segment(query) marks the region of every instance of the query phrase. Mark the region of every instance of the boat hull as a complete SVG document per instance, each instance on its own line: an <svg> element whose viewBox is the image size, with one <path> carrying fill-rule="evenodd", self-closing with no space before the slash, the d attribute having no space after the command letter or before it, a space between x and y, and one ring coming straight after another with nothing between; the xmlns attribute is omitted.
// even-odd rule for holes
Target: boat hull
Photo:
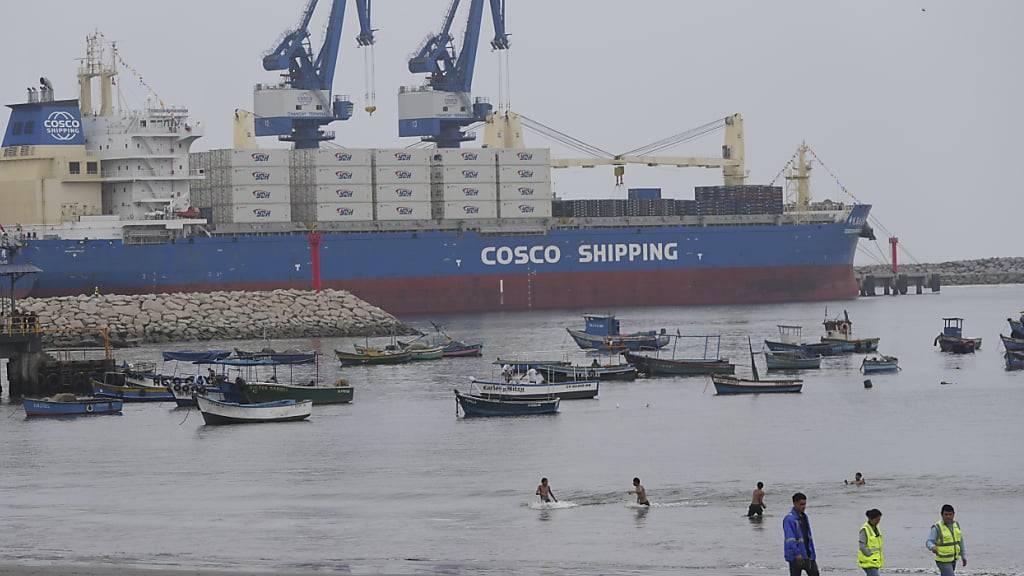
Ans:
<svg viewBox="0 0 1024 576"><path fill-rule="evenodd" d="M821 361L821 356L805 356L798 353L765 353L766 365L769 371L820 369Z"/></svg>
<svg viewBox="0 0 1024 576"><path fill-rule="evenodd" d="M410 352L401 352L372 355L336 351L336 356L343 366L372 365L389 365L406 363L412 360Z"/></svg>
<svg viewBox="0 0 1024 576"><path fill-rule="evenodd" d="M872 338L852 339L848 340L822 337L820 341L824 344L832 344L839 350L845 353L869 353L877 351L880 339L878 338Z"/></svg>
<svg viewBox="0 0 1024 576"><path fill-rule="evenodd" d="M717 376L712 376L717 395L761 394L800 393L802 389L802 380L767 380L755 381Z"/></svg>
<svg viewBox="0 0 1024 576"><path fill-rule="evenodd" d="M638 351L651 351L663 348L671 341L668 335L629 334L625 335L601 336L595 335L567 327L567 331L578 346L584 350L596 350L604 352L615 352L623 350Z"/></svg>
<svg viewBox="0 0 1024 576"><path fill-rule="evenodd" d="M1024 369L1024 353L1011 351L1007 351L1004 355L1004 358L1007 370L1019 370Z"/></svg>
<svg viewBox="0 0 1024 576"><path fill-rule="evenodd" d="M599 392L599 382L595 380L569 381L563 382L551 382L540 384L528 384L514 381L510 382L473 380L473 389L474 395L490 399L541 400L556 397L565 400L595 398Z"/></svg>
<svg viewBox="0 0 1024 576"><path fill-rule="evenodd" d="M62 402L43 399L31 399L25 398L22 404L27 417L64 416L93 415L116 414L121 413L124 404L121 400L100 398L80 398L75 401Z"/></svg>
<svg viewBox="0 0 1024 576"><path fill-rule="evenodd" d="M175 398L172 392L164 387L142 387L120 386L105 384L95 380L91 380L94 395L103 398L119 399L128 402L176 402Z"/></svg>
<svg viewBox="0 0 1024 576"><path fill-rule="evenodd" d="M483 398L473 395L465 395L456 390L455 393L458 405L466 417L515 416L543 415L557 413L560 402L559 398L540 400L499 400Z"/></svg>
<svg viewBox="0 0 1024 576"><path fill-rule="evenodd" d="M691 376L718 374L733 374L736 366L725 360L709 360L697 359L687 360L660 358L627 352L624 355L628 363L632 364L641 373L647 376L672 375Z"/></svg>
<svg viewBox="0 0 1024 576"><path fill-rule="evenodd" d="M601 366L597 367L552 365L539 365L536 369L548 382L560 382L586 380L607 381L627 381L636 379L638 372L634 366L628 364L619 366Z"/></svg>
<svg viewBox="0 0 1024 576"><path fill-rule="evenodd" d="M308 386L298 386L257 382L255 383L246 383L242 386L246 396L254 403L264 403L285 400L303 401L307 400L312 401L314 405L352 403L354 396L354 390L352 386L336 386L330 387Z"/></svg>
<svg viewBox="0 0 1024 576"><path fill-rule="evenodd" d="M973 339L950 336L939 335L934 342L938 344L941 351L950 353L961 354L973 353L981 349L981 338Z"/></svg>
<svg viewBox="0 0 1024 576"><path fill-rule="evenodd" d="M1024 338L1016 338L1000 335L1003 344L1006 351L1012 351L1017 352L1024 351Z"/></svg>
<svg viewBox="0 0 1024 576"><path fill-rule="evenodd" d="M283 401L255 404L243 404L220 402L204 396L197 396L196 401L205 423L211 425L246 424L299 421L307 419L311 415L312 401L301 402Z"/></svg>

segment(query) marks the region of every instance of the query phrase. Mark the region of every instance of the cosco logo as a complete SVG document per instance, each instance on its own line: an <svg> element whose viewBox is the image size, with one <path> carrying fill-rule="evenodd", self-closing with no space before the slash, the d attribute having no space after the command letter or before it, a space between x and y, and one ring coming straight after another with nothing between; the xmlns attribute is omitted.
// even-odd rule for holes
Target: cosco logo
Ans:
<svg viewBox="0 0 1024 576"><path fill-rule="evenodd" d="M271 210L265 209L253 209L253 213L256 218L267 218L271 216Z"/></svg>
<svg viewBox="0 0 1024 576"><path fill-rule="evenodd" d="M534 153L524 152L518 152L517 155L518 160L523 161L532 161L534 157Z"/></svg>
<svg viewBox="0 0 1024 576"><path fill-rule="evenodd" d="M254 181L269 181L271 176L269 173L265 172L258 171L254 171L252 174Z"/></svg>
<svg viewBox="0 0 1024 576"><path fill-rule="evenodd" d="M409 215L413 214L413 209L409 207L398 207L397 206L396 211L399 215Z"/></svg>
<svg viewBox="0 0 1024 576"><path fill-rule="evenodd" d="M354 212L352 208L344 207L340 207L336 210L338 215L345 216L353 215Z"/></svg>
<svg viewBox="0 0 1024 576"><path fill-rule="evenodd" d="M410 189L400 188L395 190L398 197L407 198L413 196L413 191Z"/></svg>
<svg viewBox="0 0 1024 576"><path fill-rule="evenodd" d="M44 120L43 125L47 133L56 140L61 141L69 141L74 139L81 133L81 122L73 115L66 111L54 111Z"/></svg>
<svg viewBox="0 0 1024 576"><path fill-rule="evenodd" d="M533 178L535 173L531 170L519 169L521 170L517 170L517 173L520 178Z"/></svg>
<svg viewBox="0 0 1024 576"><path fill-rule="evenodd" d="M271 192L266 190L259 189L252 192L255 199L271 199Z"/></svg>
<svg viewBox="0 0 1024 576"><path fill-rule="evenodd" d="M336 195L340 198L349 198L353 197L354 193L352 190L346 189L336 189Z"/></svg>
<svg viewBox="0 0 1024 576"><path fill-rule="evenodd" d="M251 159L255 162L270 162L270 155L266 153L251 153Z"/></svg>
<svg viewBox="0 0 1024 576"><path fill-rule="evenodd" d="M485 247L481 253L481 260L483 264L489 266L499 265L550 264L557 264L560 260L561 254L558 246L551 245L545 246Z"/></svg>
<svg viewBox="0 0 1024 576"><path fill-rule="evenodd" d="M335 172L337 179L342 180L351 180L353 176L352 172L348 171L337 171Z"/></svg>
<svg viewBox="0 0 1024 576"><path fill-rule="evenodd" d="M476 161L479 157L477 153L469 152L461 152L461 156L464 161Z"/></svg>
<svg viewBox="0 0 1024 576"><path fill-rule="evenodd" d="M394 153L393 158L397 161L412 161L412 155L408 153L403 153Z"/></svg>
<svg viewBox="0 0 1024 576"><path fill-rule="evenodd" d="M475 206L464 206L463 208L465 213L468 214L475 214L479 213L479 207Z"/></svg>
<svg viewBox="0 0 1024 576"><path fill-rule="evenodd" d="M352 159L352 155L347 153L336 152L335 155L336 160L340 162L350 162Z"/></svg>

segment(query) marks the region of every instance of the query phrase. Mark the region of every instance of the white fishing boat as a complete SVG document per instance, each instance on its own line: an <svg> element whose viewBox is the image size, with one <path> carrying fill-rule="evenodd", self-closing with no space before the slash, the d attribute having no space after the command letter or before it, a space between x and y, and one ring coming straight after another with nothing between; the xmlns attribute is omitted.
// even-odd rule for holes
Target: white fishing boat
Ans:
<svg viewBox="0 0 1024 576"><path fill-rule="evenodd" d="M488 399L517 399L521 400L544 399L556 397L565 400L594 398L599 394L599 380L582 380L559 382L531 382L527 380L519 380L514 378L508 381L502 380L479 380L471 378L473 394Z"/></svg>
<svg viewBox="0 0 1024 576"><path fill-rule="evenodd" d="M303 401L285 400L255 404L246 404L223 402L204 396L196 396L196 402L206 424L213 425L253 423L282 422L303 420L310 417L313 403L309 400Z"/></svg>

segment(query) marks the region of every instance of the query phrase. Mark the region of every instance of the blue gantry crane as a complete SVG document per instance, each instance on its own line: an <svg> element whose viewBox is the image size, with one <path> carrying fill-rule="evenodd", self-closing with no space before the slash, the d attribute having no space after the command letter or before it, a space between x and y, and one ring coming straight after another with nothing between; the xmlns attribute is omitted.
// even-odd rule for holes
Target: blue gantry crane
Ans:
<svg viewBox="0 0 1024 576"><path fill-rule="evenodd" d="M322 46L314 53L310 40L309 26L319 0L308 0L301 19L296 27L287 31L273 49L263 55L263 68L268 71L282 71L283 82L275 85L257 84L254 91L255 136L278 136L280 140L293 142L296 149L319 148L319 142L335 138L332 132L323 130L322 126L338 120L347 120L352 116L353 104L346 96L332 97L333 80L338 59L346 4L346 0L333 0ZM374 31L371 27L371 0L356 0L361 33L356 38L358 46L371 46L374 42Z"/></svg>
<svg viewBox="0 0 1024 576"><path fill-rule="evenodd" d="M463 141L473 140L473 136L463 132L463 127L486 119L492 110L492 105L483 99L472 99L471 91L485 0L469 0L469 16L461 47L457 52L451 30L461 0L452 0L440 32L427 38L408 64L410 72L428 74L427 83L419 87L402 87L398 97L399 121L399 135L403 137L419 136L424 141L436 143L438 148L458 148ZM490 45L496 50L509 49L509 39L505 29L505 0L489 0L495 35Z"/></svg>

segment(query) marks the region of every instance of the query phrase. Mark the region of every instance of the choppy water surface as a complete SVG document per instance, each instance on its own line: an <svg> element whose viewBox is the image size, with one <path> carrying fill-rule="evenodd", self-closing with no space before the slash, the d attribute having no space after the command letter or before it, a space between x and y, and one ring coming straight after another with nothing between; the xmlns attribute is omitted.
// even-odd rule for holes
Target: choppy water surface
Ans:
<svg viewBox="0 0 1024 576"><path fill-rule="evenodd" d="M566 401L557 416L508 419L456 419L452 387L466 388L469 376L490 376L495 355L573 348L563 327L582 324L578 311L469 315L440 318L452 334L486 341L484 358L348 369L343 374L357 387L354 405L317 407L308 423L205 428L198 413L162 405L127 405L123 415L69 420L25 420L20 407L5 404L0 423L0 563L123 563L162 567L421 573L673 574L694 572L768 574L783 570L781 523L791 492L806 492L821 566L842 573L856 573L856 535L867 508L882 509L889 571L935 571L923 541L943 502L954 504L966 535L972 574L1024 574L1018 527L1024 514L1023 373L1004 372L998 333L1007 331L1005 318L1024 307L1024 288L946 288L941 294L830 303L830 313L849 309L857 334L881 336L881 351L900 357L902 373L873 376L874 389L864 390L857 356L826 360L820 372L807 372L803 395L717 398L704 378L667 378L603 384L598 400ZM747 334L759 341L775 335L777 323L804 324L806 338L818 338L824 304L618 310L625 330L667 327L685 334L721 333L725 356L745 362ZM966 316L966 335L985 337L983 352L961 357L942 355L931 346L944 315ZM328 381L342 374L329 351L352 346L353 339L273 341L276 347L313 347L327 354L320 370ZM743 518L753 483L766 482L768 514L761 524ZM540 476L548 476L557 496L575 505L551 509L531 505ZM629 505L628 491L634 475L641 477L655 506L644 510ZM161 346L119 352L119 359L156 360ZM870 482L860 489L842 485L857 470ZM264 342L231 343L226 347L259 348Z"/></svg>

